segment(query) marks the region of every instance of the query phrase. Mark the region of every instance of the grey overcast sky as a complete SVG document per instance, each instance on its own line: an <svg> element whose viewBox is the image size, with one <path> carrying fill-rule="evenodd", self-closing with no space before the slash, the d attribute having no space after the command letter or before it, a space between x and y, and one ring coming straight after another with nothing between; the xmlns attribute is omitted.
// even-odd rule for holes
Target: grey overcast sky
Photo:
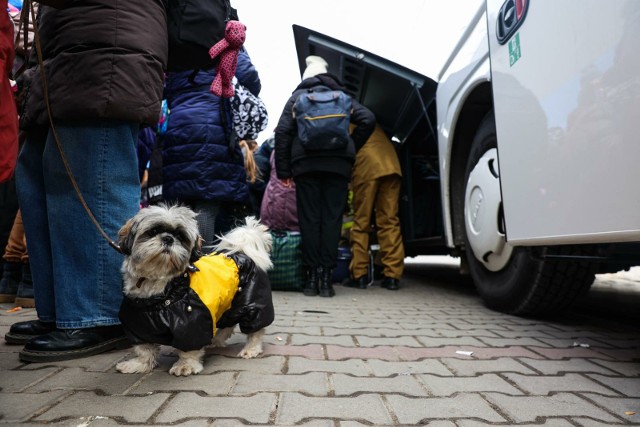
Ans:
<svg viewBox="0 0 640 427"><path fill-rule="evenodd" d="M262 83L261 97L266 104L269 114L269 126L258 138L259 144L270 135L276 125L286 100L300 81L300 76L293 37L292 24L298 24L341 40L391 60L435 79L442 64L464 30L465 25L477 9L482 0L397 0L392 2L371 0L324 0L320 1L296 0L231 0L231 5L238 10L239 18L247 27L246 47L260 75Z"/></svg>

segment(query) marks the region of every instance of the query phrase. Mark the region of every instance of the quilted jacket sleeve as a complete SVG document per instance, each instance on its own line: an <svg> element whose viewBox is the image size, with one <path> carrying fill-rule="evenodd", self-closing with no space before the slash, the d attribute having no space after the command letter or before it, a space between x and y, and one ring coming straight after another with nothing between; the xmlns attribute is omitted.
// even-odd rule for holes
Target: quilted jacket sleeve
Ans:
<svg viewBox="0 0 640 427"><path fill-rule="evenodd" d="M294 95L290 97L285 106L278 122L275 132L275 164L278 179L292 178L291 163L291 149L297 129L292 113L297 93L294 91Z"/></svg>
<svg viewBox="0 0 640 427"><path fill-rule="evenodd" d="M250 57L246 49L242 48L239 53L236 71L236 75L238 82L250 91L254 96L259 96L261 89L261 81L257 70L251 61Z"/></svg>

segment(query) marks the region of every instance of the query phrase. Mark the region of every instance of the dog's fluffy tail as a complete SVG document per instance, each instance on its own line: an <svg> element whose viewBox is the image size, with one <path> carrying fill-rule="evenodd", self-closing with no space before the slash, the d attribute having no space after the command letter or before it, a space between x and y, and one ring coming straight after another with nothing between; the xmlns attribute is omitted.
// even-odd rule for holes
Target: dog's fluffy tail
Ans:
<svg viewBox="0 0 640 427"><path fill-rule="evenodd" d="M230 253L243 253L254 261L258 268L267 271L272 268L272 263L270 256L272 245L272 239L271 234L266 226L262 224L253 216L245 217L245 224L235 228L224 235L219 237L219 242L214 247L214 251L218 251Z"/></svg>

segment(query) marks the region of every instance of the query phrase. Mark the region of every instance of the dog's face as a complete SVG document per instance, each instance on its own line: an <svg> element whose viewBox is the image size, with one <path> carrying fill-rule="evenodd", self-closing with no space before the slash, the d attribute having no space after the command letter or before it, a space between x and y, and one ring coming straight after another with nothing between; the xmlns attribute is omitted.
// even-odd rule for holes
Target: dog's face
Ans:
<svg viewBox="0 0 640 427"><path fill-rule="evenodd" d="M185 271L191 261L195 259L200 249L200 239L196 217L196 213L184 206L173 206L159 205L142 209L119 230L119 244L125 256L123 267L123 272L133 278L162 278L173 277Z"/></svg>

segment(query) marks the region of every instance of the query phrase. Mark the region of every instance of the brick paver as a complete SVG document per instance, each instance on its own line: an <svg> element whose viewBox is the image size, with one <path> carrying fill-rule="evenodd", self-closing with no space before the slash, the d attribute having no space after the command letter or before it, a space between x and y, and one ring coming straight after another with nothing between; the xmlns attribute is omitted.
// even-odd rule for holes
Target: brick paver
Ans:
<svg viewBox="0 0 640 427"><path fill-rule="evenodd" d="M389 395L387 398L390 405L396 414L401 425L412 425L419 424L423 425L431 420L446 419L474 418L497 423L506 421L498 412L491 408L490 404L477 394L460 394L450 397L438 397L418 400L396 395Z"/></svg>
<svg viewBox="0 0 640 427"><path fill-rule="evenodd" d="M493 391L513 395L520 395L524 394L517 388L510 384L506 380L495 374L483 374L476 377L457 377L453 378L430 375L422 375L418 377L433 396L450 396L457 393L484 392Z"/></svg>
<svg viewBox="0 0 640 427"><path fill-rule="evenodd" d="M618 418L597 406L578 396L570 393L560 393L548 396L510 396L502 394L492 393L484 394L489 401L498 407L508 415L510 419L518 423L529 422L533 422L540 418L552 416L564 417L579 416L587 416L600 421L613 423L618 421Z"/></svg>
<svg viewBox="0 0 640 427"><path fill-rule="evenodd" d="M322 427L407 426L452 427L514 426L573 427L640 426L640 317L617 319L618 306L605 314L592 313L585 307L596 302L599 295L556 319L532 319L506 315L486 309L467 280L456 284L457 274L447 280L433 278L408 264L401 291L391 293L377 285L365 290L336 287L336 298L308 298L299 293L274 292L276 319L266 332L263 357L247 360L236 357L246 338L241 334L234 335L225 348L208 348L202 374L181 379L167 374L177 355L170 347L163 347L159 367L149 374L126 375L115 372L115 363L130 356L130 348L78 360L41 364L23 364L16 357L20 347L0 343L0 425L111 427L127 425L202 427L268 426L272 425ZM35 319L34 309L8 313L11 304L0 304L0 334L4 335L14 321ZM640 268L634 268L634 276L624 275L626 297L619 301L640 301ZM607 275L606 285L595 284L593 292L616 292L614 275ZM635 294L628 296L630 286Z"/></svg>
<svg viewBox="0 0 640 427"><path fill-rule="evenodd" d="M117 395L101 396L95 392L79 392L72 394L49 410L33 419L37 421L50 421L65 417L97 416L113 418L125 423L143 423L150 420L151 416L170 398L170 393L162 393L139 396L135 399Z"/></svg>

